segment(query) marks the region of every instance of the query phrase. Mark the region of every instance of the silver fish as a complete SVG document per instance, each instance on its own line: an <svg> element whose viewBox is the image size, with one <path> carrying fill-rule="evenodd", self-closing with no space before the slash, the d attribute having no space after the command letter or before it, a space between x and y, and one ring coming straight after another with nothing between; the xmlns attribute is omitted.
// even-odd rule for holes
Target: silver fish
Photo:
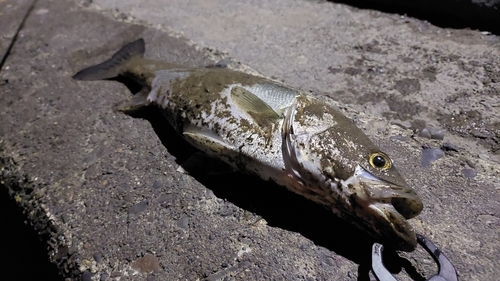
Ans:
<svg viewBox="0 0 500 281"><path fill-rule="evenodd" d="M143 90L117 106L118 110L129 113L145 106L153 105L159 107L168 121L187 142L210 156L221 160L240 171L256 175L265 180L272 180L288 189L324 206L341 218L368 232L377 240L396 249L407 251L413 251L417 244L415 232L407 220L416 216L422 211L423 204L412 188L408 186L396 169L390 157L379 149L353 122L330 105L304 92L267 79L224 68L189 68L168 63L144 59L145 46L144 40L140 39L126 45L109 60L78 72L73 78L77 80L95 80L112 78L120 75L130 77L144 86Z"/></svg>

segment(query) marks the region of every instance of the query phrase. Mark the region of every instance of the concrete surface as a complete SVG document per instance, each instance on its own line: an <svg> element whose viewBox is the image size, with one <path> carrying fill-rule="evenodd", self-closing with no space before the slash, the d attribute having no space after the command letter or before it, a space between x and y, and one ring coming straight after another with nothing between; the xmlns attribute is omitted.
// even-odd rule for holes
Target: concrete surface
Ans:
<svg viewBox="0 0 500 281"><path fill-rule="evenodd" d="M143 36L147 44L146 56L189 65L203 65L213 63L229 55L268 76L340 101L341 108L392 155L401 172L422 197L426 206L422 215L411 221L418 232L429 236L454 263L462 280L494 280L500 273L500 215L499 144L500 38L476 31L443 29L415 19L320 1L198 1L142 2L112 1L75 2L38 0L18 38L0 74L8 83L0 85L1 120L0 179L48 246L50 260L58 266L66 278L91 280L369 280L369 254L372 241L362 233L335 218L323 209L270 183L239 175L195 178L177 173L176 168L192 151L163 122L156 111L146 112L136 118L113 112L111 106L131 94L124 85L113 81L79 82L71 80L71 75L83 67L102 61L127 42ZM401 280L422 279L436 268L421 249L411 254L389 255L388 264ZM440 148L444 145L445 155L423 168L421 162L429 148ZM428 126L447 129L443 140L417 137L420 130L434 131Z"/></svg>
<svg viewBox="0 0 500 281"><path fill-rule="evenodd" d="M33 2L32 0L8 1L2 0L4 1L0 1L0 27L1 25L0 34L0 61L4 63L4 58L8 51L12 41L14 38L18 30L22 24L23 20L30 10Z"/></svg>

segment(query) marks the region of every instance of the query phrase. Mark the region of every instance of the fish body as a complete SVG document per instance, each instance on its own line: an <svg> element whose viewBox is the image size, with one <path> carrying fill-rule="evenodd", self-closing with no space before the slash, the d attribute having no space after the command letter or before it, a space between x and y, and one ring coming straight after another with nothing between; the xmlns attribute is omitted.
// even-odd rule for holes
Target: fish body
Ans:
<svg viewBox="0 0 500 281"><path fill-rule="evenodd" d="M151 104L160 108L166 119L185 140L208 155L223 161L239 171L256 175L265 180L272 180L294 192L323 205L338 216L368 232L379 241L399 250L412 251L416 246L416 235L407 219L414 217L422 211L423 204L412 188L407 185L395 168L390 158L384 153L350 120L329 104L307 93L268 79L224 68L191 68L143 59L144 41L140 39L125 46L109 60L81 71L73 77L78 80L93 80L109 78L120 75L128 76L145 86L142 91L119 105L118 109L126 113Z"/></svg>

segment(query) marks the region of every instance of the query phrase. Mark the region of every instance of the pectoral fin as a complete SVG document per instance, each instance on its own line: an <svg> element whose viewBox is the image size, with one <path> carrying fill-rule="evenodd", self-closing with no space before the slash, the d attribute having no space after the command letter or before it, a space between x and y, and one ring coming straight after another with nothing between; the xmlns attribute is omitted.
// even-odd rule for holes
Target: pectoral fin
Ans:
<svg viewBox="0 0 500 281"><path fill-rule="evenodd" d="M116 111L120 111L126 114L130 114L135 112L140 109L149 105L150 103L147 98L149 94L149 91L145 86L141 91L133 96L129 99L120 102L114 105L113 108Z"/></svg>
<svg viewBox="0 0 500 281"><path fill-rule="evenodd" d="M234 102L243 110L249 114L258 124L262 126L266 126L280 118L280 115L274 110L270 106L257 96L249 91L241 87L233 87L231 91L231 97Z"/></svg>

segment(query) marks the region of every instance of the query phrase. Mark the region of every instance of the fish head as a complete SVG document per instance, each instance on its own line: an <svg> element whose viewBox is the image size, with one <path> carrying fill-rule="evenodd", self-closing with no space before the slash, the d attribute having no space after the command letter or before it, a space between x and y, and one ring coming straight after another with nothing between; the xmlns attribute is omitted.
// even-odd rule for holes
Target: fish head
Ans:
<svg viewBox="0 0 500 281"><path fill-rule="evenodd" d="M398 250L411 251L417 246L416 234L407 220L418 215L423 209L422 202L415 192L405 181L396 169L392 159L370 140L353 122L331 106L313 98L299 95L295 104L285 117L283 133L284 138L283 147L285 166L291 181L287 186L295 192L326 206L339 216L369 233L378 241Z"/></svg>

